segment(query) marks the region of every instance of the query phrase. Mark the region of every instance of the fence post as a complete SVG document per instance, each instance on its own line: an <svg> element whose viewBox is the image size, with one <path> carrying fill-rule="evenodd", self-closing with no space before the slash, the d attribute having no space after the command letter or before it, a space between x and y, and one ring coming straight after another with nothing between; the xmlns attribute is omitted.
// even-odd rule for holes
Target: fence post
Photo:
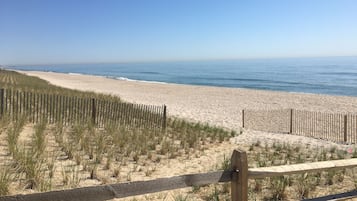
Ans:
<svg viewBox="0 0 357 201"><path fill-rule="evenodd" d="M1 103L0 108L0 116L3 117L4 111L4 89L0 89L0 105Z"/></svg>
<svg viewBox="0 0 357 201"><path fill-rule="evenodd" d="M166 130L166 122L167 112L167 108L165 104L164 106L163 110L164 108L163 115L163 124L162 127L163 125L163 130Z"/></svg>
<svg viewBox="0 0 357 201"><path fill-rule="evenodd" d="M244 115L245 117L244 112L244 108L242 111L242 127L243 129L245 125L244 122L245 124L244 119Z"/></svg>
<svg viewBox="0 0 357 201"><path fill-rule="evenodd" d="M96 118L96 111L95 98L92 98L92 123L95 124Z"/></svg>
<svg viewBox="0 0 357 201"><path fill-rule="evenodd" d="M347 142L347 115L344 115L344 142Z"/></svg>
<svg viewBox="0 0 357 201"><path fill-rule="evenodd" d="M293 128L293 109L291 109L290 112L290 128L289 133L292 134Z"/></svg>
<svg viewBox="0 0 357 201"><path fill-rule="evenodd" d="M246 152L239 150L234 150L231 160L231 169L233 170L233 174L231 184L231 200L234 201L247 201L248 199L248 164Z"/></svg>

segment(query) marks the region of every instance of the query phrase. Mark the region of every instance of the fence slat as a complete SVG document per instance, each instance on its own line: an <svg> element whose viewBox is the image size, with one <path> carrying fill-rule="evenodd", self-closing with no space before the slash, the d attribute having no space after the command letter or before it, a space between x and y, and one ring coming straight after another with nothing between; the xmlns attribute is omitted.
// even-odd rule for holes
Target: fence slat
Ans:
<svg viewBox="0 0 357 201"><path fill-rule="evenodd" d="M167 108L165 104L163 107L163 114L162 119L163 117L163 123L162 127L165 131L166 127L166 122Z"/></svg>
<svg viewBox="0 0 357 201"><path fill-rule="evenodd" d="M344 142L347 142L347 115L344 115Z"/></svg>
<svg viewBox="0 0 357 201"><path fill-rule="evenodd" d="M70 97L66 96L65 97L65 109L66 107L65 112L66 110L65 115L65 119L68 119L69 117L70 106L69 105L70 101ZM70 125L70 121L68 121L70 120L66 121L66 125Z"/></svg>
<svg viewBox="0 0 357 201"><path fill-rule="evenodd" d="M50 100L49 99L50 108L49 123L52 124L53 122L53 94L51 94L49 98Z"/></svg>
<svg viewBox="0 0 357 201"><path fill-rule="evenodd" d="M22 91L18 91L18 112L17 112L20 117L21 117L23 108L22 107L22 103L23 105L22 101L23 103L22 96Z"/></svg>
<svg viewBox="0 0 357 201"><path fill-rule="evenodd" d="M55 94L54 97L54 109L53 107L54 111L54 118L55 122L58 122L58 104L59 106L58 94Z"/></svg>
<svg viewBox="0 0 357 201"><path fill-rule="evenodd" d="M42 120L42 93L39 93L38 96L39 100L38 98L38 121L36 122L41 122Z"/></svg>
<svg viewBox="0 0 357 201"><path fill-rule="evenodd" d="M4 110L4 114L8 114L8 91L6 90L4 90L5 94L5 99L4 97L5 103Z"/></svg>
<svg viewBox="0 0 357 201"><path fill-rule="evenodd" d="M290 109L290 126L289 133L292 134L293 132L293 109Z"/></svg>
<svg viewBox="0 0 357 201"><path fill-rule="evenodd" d="M34 122L34 123L39 121L39 95L37 92L35 95L36 112L36 118Z"/></svg>
<svg viewBox="0 0 357 201"><path fill-rule="evenodd" d="M0 108L0 113L1 119L4 115L4 101L5 103L4 98L5 98L4 89L0 89L0 105L1 103Z"/></svg>
<svg viewBox="0 0 357 201"><path fill-rule="evenodd" d="M61 104L59 109L60 113L60 121L63 123L61 124L65 124L64 120L65 108L65 100L64 96L60 96L60 102Z"/></svg>
<svg viewBox="0 0 357 201"><path fill-rule="evenodd" d="M12 104L11 102L12 106L12 113L11 113L13 121L15 120L15 112L14 114L15 108L15 95L13 90L11 90L12 100Z"/></svg>
<svg viewBox="0 0 357 201"><path fill-rule="evenodd" d="M14 101L14 112L15 120L19 120L18 119L19 114L18 116L19 108L19 91L16 91L15 94L16 96L15 100L17 101Z"/></svg>
<svg viewBox="0 0 357 201"><path fill-rule="evenodd" d="M114 115L114 120L118 125L119 119L118 121L119 108L119 104L116 100L115 102L115 107L114 112L115 110Z"/></svg>
<svg viewBox="0 0 357 201"><path fill-rule="evenodd" d="M72 114L73 114L71 122L76 123L78 119L78 111L80 111L76 108L78 108L78 98L76 97L72 97L72 107L71 105Z"/></svg>
<svg viewBox="0 0 357 201"><path fill-rule="evenodd" d="M68 99L67 106L68 104L68 114L66 120L66 122L73 122L73 119L74 111L71 109L75 107L73 107L74 97L70 97L66 98Z"/></svg>

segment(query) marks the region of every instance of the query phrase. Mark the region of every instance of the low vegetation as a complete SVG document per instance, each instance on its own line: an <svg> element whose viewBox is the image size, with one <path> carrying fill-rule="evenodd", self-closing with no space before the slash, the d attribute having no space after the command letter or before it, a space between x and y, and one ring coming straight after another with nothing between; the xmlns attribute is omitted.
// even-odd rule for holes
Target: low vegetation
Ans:
<svg viewBox="0 0 357 201"><path fill-rule="evenodd" d="M61 94L65 95L88 96L104 96L101 94L97 94L90 92L85 92L77 90L68 89L49 84L48 82L39 78L31 76L29 76L13 71L6 70L0 69L0 87L3 88L8 88L28 91L45 92L49 93L48 92Z"/></svg>
<svg viewBox="0 0 357 201"><path fill-rule="evenodd" d="M255 179L249 180L249 200L299 200L318 197L351 191L357 189L357 178L356 174L357 168L351 169L335 170L312 173L298 174L287 176L274 177L263 179ZM322 161L355 158L357 157L357 147L346 150L341 150L336 147L326 148L313 147L308 145L295 145L280 143L267 144L259 141L250 145L240 147L247 152L249 165L250 168L257 167L264 167L293 164ZM218 184L198 188L194 188L186 194L179 195L185 198L185 200L230 200L230 184ZM221 163L216 165L218 169L226 169L229 165L229 159L224 157Z"/></svg>
<svg viewBox="0 0 357 201"><path fill-rule="evenodd" d="M155 165L161 161L203 152L210 144L222 142L228 139L235 132L228 132L222 129L176 119L170 119L166 131L160 132L152 132L148 130L134 130L109 124L103 128L97 128L90 123L84 124L76 124L72 126L65 126L60 123L53 125L42 123L34 125L21 122L14 122L1 128L4 132L0 135L7 139L4 149L9 160L7 164L2 164L1 182L3 194L9 193L7 186L13 185L17 189L29 189L39 191L76 187L90 180L94 183L102 184L123 181L131 181L131 175L138 173L150 176L155 170Z"/></svg>

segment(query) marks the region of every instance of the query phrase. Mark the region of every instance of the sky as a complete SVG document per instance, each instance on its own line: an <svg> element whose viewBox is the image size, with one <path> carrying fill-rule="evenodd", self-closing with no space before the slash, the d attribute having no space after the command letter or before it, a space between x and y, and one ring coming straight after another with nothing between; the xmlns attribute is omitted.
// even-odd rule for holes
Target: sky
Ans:
<svg viewBox="0 0 357 201"><path fill-rule="evenodd" d="M215 0L59 0L0 0L0 64L7 65L79 63L99 63L194 60L229 59L264 58L297 57L351 56L357 56L357 0L244 0L223 1Z"/></svg>

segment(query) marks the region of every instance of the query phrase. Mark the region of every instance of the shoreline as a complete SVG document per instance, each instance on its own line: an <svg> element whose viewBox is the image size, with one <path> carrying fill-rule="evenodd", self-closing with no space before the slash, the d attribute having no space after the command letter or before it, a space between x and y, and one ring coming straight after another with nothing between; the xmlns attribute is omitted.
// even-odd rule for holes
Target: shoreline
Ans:
<svg viewBox="0 0 357 201"><path fill-rule="evenodd" d="M301 94L329 96L346 97L357 98L357 96L352 96L339 94L317 93L307 92L289 91L281 90L265 89L251 88L223 86L210 85L198 84L188 84L182 83L168 82L158 81L144 80L132 79L125 77L110 76L104 75L87 74L83 73L67 72L49 71L33 70L22 70L7 68L6 66L5 70L9 70L19 72L25 74L27 73L25 72L34 73L43 73L41 72L48 73L53 73L69 75L88 76L100 77L103 78L115 80L133 82L145 83L162 84L170 84L174 85L193 86L212 87L219 88L240 89L263 91L278 92L288 93L295 94Z"/></svg>
<svg viewBox="0 0 357 201"><path fill-rule="evenodd" d="M313 111L326 112L353 113L357 113L357 97L343 96L336 96L320 94L297 93L293 92L269 91L253 89L190 85L167 83L162 83L121 80L92 75L62 73L35 71L15 71L28 75L38 77L47 81L52 84L63 87L68 88L107 94L116 95L125 101L135 103L155 105L167 105L168 109L168 115L209 124L237 130L241 127L241 111L244 109L267 110L276 109L286 109L290 108Z"/></svg>
<svg viewBox="0 0 357 201"><path fill-rule="evenodd" d="M72 75L85 76L90 76L101 77L103 78L117 80L121 81L136 82L142 83L163 84L171 84L175 85L192 86L212 87L219 88L240 89L255 90L260 91L281 92L295 94L301 94L322 95L332 96L343 97L348 97L357 98L357 96L350 96L335 94L312 93L308 92L298 92L290 91L276 90L262 89L248 88L238 87L218 86L213 85L193 84L188 84L169 82L154 81L146 80L140 80L132 79L125 77L117 77L100 75L88 74L78 73L66 72L46 71L29 71L32 72L42 72L55 73ZM24 70L14 70L22 73L27 72Z"/></svg>

